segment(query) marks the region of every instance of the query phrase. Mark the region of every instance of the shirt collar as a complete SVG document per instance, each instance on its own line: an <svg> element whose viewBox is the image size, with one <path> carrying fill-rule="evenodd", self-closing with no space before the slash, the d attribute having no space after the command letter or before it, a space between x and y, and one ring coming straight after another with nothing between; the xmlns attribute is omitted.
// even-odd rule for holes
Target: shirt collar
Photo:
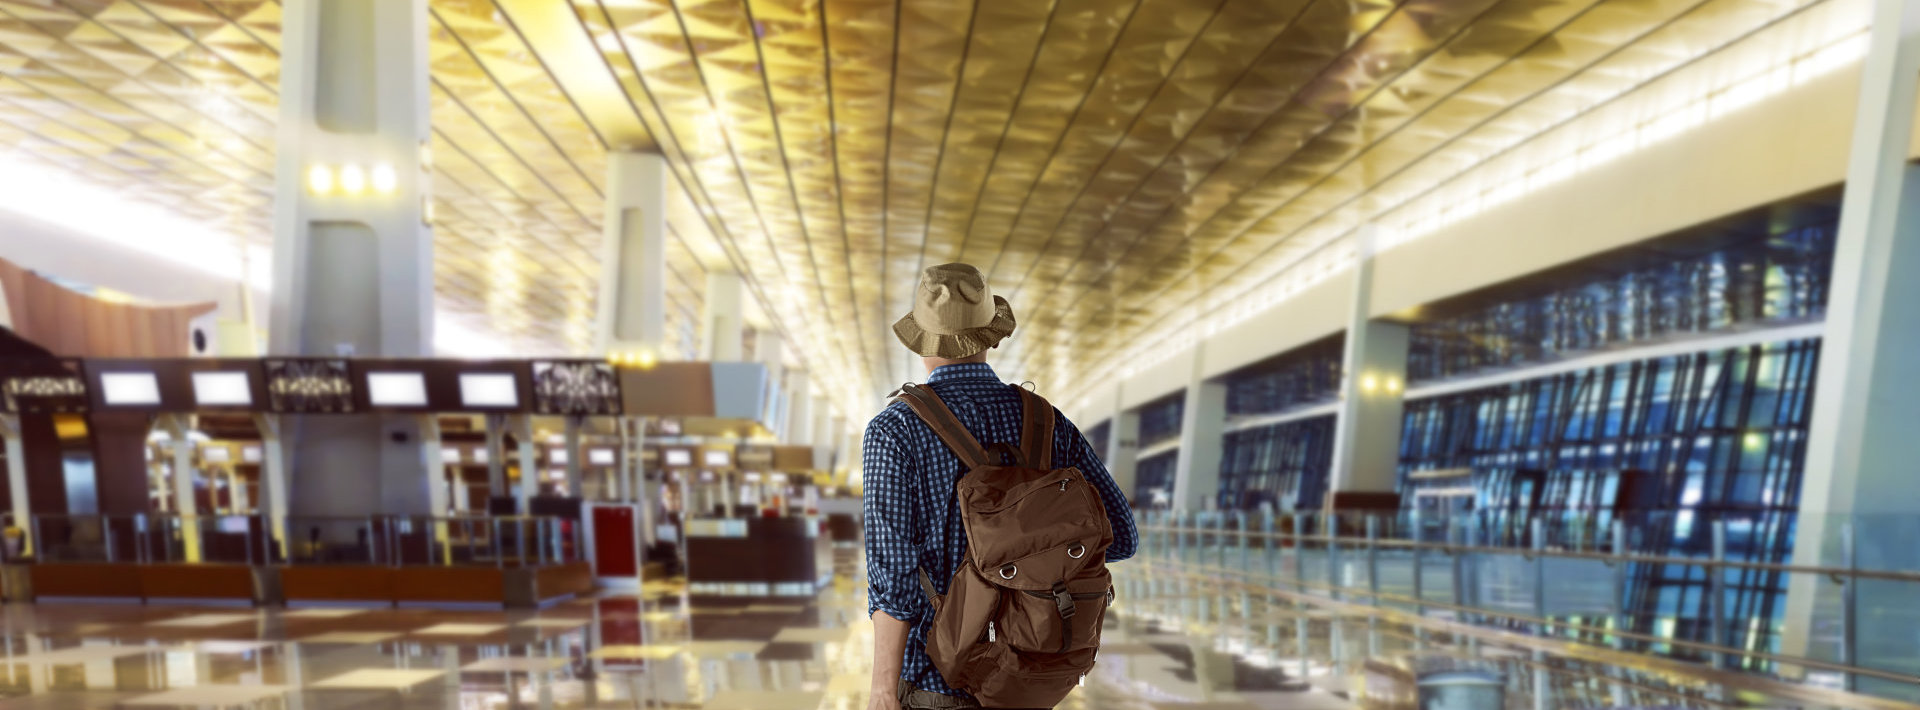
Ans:
<svg viewBox="0 0 1920 710"><path fill-rule="evenodd" d="M988 364L983 363L964 363L944 365L933 370L927 378L926 384L960 380L981 380L999 382L998 377L992 368Z"/></svg>

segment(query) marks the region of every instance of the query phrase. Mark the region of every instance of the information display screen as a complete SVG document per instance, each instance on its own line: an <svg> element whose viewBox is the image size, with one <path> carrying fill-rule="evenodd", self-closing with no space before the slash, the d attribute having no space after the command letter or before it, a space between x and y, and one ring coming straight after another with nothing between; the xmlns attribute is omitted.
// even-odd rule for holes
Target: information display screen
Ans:
<svg viewBox="0 0 1920 710"><path fill-rule="evenodd" d="M157 377L153 372L122 372L101 374L102 397L105 404L115 406L157 405L161 402Z"/></svg>
<svg viewBox="0 0 1920 710"><path fill-rule="evenodd" d="M196 403L201 406L218 407L246 407L252 404L250 383L246 372L194 372L191 377Z"/></svg>
<svg viewBox="0 0 1920 710"><path fill-rule="evenodd" d="M368 372L367 377L367 388L370 404L377 407L424 407L428 404L424 373L416 372Z"/></svg>
<svg viewBox="0 0 1920 710"><path fill-rule="evenodd" d="M693 463L691 451L683 449L668 449L663 452L665 466L674 467L684 467L691 466Z"/></svg>
<svg viewBox="0 0 1920 710"><path fill-rule="evenodd" d="M515 376L510 373L462 373L458 376L463 406L470 408L514 408L518 406L518 390Z"/></svg>

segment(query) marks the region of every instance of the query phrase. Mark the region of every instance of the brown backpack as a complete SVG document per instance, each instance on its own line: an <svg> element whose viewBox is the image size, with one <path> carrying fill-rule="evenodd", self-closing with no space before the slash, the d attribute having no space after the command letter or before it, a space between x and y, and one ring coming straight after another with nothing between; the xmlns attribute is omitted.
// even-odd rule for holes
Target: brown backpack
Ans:
<svg viewBox="0 0 1920 710"><path fill-rule="evenodd" d="M969 469L957 484L956 493L967 540L966 554L945 595L937 595L926 570L920 570L920 582L936 613L925 650L949 686L970 692L983 705L991 707L1050 707L1060 702L1093 667L1105 611L1113 600L1113 586L1103 558L1114 537L1101 497L1077 468L1052 469L1053 409L1043 398L1023 388L1023 425L1019 449L1001 442L984 449L930 388L906 385L898 396L958 455Z"/></svg>

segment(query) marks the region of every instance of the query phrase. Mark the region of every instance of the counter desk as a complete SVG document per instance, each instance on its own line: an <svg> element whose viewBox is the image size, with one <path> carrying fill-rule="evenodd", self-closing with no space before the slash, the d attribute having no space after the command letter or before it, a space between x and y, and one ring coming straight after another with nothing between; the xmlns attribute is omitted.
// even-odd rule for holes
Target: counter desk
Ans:
<svg viewBox="0 0 1920 710"><path fill-rule="evenodd" d="M773 518L697 519L688 521L685 530L688 589L693 596L811 596L832 580L832 540L825 533L825 520L816 516Z"/></svg>

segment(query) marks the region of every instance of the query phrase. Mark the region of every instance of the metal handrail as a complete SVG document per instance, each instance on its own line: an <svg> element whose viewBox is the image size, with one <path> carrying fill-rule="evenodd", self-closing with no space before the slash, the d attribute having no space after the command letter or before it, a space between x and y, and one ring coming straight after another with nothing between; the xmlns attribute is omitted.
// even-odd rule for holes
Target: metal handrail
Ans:
<svg viewBox="0 0 1920 710"><path fill-rule="evenodd" d="M1617 636L1624 639L1688 648L1713 653L1721 653L1790 665L1844 673L1851 673L1892 681L1920 685L1920 675L1911 675L1802 657L1786 656L1702 642L1588 625L1494 609L1467 606L1426 600L1389 592L1380 592L1357 587L1347 587L1309 580L1300 580L1234 568L1175 561L1170 563L1161 560L1162 567L1193 568L1194 572L1180 571L1188 576L1203 577L1211 574L1216 581L1221 575L1270 580L1370 598L1487 617L1498 617L1526 625L1559 627L1563 629ZM1259 586L1286 596L1301 596L1276 587ZM1377 604L1368 605L1374 608L1387 608Z"/></svg>
<svg viewBox="0 0 1920 710"><path fill-rule="evenodd" d="M1371 539L1359 536L1299 535L1278 532L1238 531L1221 528L1177 528L1155 525L1142 525L1137 528L1143 532L1192 532L1231 537L1245 536L1251 539L1270 539L1289 542L1332 542L1340 544L1440 551L1447 554L1462 553L1496 554L1527 557L1547 557L1615 562L1705 566L1746 570L1809 574L1836 577L1842 576L1889 581L1920 582L1920 572L1801 565L1735 560L1715 560L1709 557L1682 557L1636 553L1615 553L1456 544L1385 538Z"/></svg>
<svg viewBox="0 0 1920 710"><path fill-rule="evenodd" d="M454 549L465 547L474 561L489 560L493 567L506 567L512 558L516 566L537 565L578 560L584 546L575 541L570 550L561 519L554 516L442 516L383 514L360 516L290 516L283 520L293 526L350 523L365 540L347 545L360 548L366 565L408 566L408 548L418 548L407 538L421 536L427 546L421 559L430 565L455 565ZM187 528L198 530L205 561L211 523L241 519L250 521L236 548L229 548L224 562L240 561L249 564L308 564L316 559L294 553L304 538L295 530L286 530L287 556L277 559L274 524L265 514L157 514L38 514L30 517L35 558L44 561L75 558L60 553L66 543L56 545L43 534L50 521L81 524L89 532L79 559L140 564L177 561ZM520 554L511 557L501 554L501 531L515 532ZM443 524L447 532L466 531L464 546L436 534ZM93 527L98 526L99 539L92 539ZM265 534L265 544L254 538ZM484 537L475 537L475 531L484 531Z"/></svg>
<svg viewBox="0 0 1920 710"><path fill-rule="evenodd" d="M1715 524L1714 557L1699 558L1619 552L1547 550L1538 520L1533 524L1532 547L1521 548L1380 538L1370 516L1365 537L1333 534L1331 527L1319 535L1304 534L1304 518L1293 518L1294 534L1274 532L1275 517L1265 516L1265 531L1247 530L1248 517L1242 515L1231 530L1224 516L1208 516L1195 526L1143 524L1139 528L1147 557L1184 575L1197 576L1190 568L1242 586L1252 586L1289 597L1318 599L1320 603L1343 604L1343 598L1365 598L1367 608L1395 611L1388 602L1411 606L1417 614L1428 608L1457 612L1471 619L1502 619L1519 626L1530 626L1543 638L1552 627L1574 632L1704 652L1718 668L1727 657L1841 673L1848 690L1859 676L1920 686L1920 676L1856 665L1853 645L1851 593L1859 579L1920 581L1920 574L1852 568L1745 562L1724 559L1724 532ZM1455 560L1455 602L1460 601L1459 561L1475 554L1545 558L1598 560L1619 571L1633 563L1697 565L1710 569L1716 598L1722 569L1736 569L1822 575L1842 584L1844 636L1839 662L1746 649L1726 644L1721 609L1711 611L1715 642L1671 638L1550 618L1545 612L1545 567L1536 565L1534 614L1427 600L1422 595L1422 553L1433 550ZM1414 552L1413 596L1378 590L1377 551L1398 548ZM1290 543L1295 551L1291 575L1254 571L1248 563L1254 540ZM1369 568L1367 587L1333 584L1343 548L1361 548ZM1326 551L1327 582L1308 580L1303 554L1311 546ZM1276 545L1266 543L1258 547L1269 569L1277 568ZM1615 550L1624 549L1625 528L1616 522L1613 537ZM1843 556L1852 561L1852 534L1842 531ZM1238 568L1226 563L1228 547L1238 547L1241 558ZM1217 552L1217 565L1206 562L1207 552ZM1325 591L1325 597L1306 594L1309 589ZM1615 616L1630 613L1621 608ZM1217 551L1204 550L1210 543Z"/></svg>

